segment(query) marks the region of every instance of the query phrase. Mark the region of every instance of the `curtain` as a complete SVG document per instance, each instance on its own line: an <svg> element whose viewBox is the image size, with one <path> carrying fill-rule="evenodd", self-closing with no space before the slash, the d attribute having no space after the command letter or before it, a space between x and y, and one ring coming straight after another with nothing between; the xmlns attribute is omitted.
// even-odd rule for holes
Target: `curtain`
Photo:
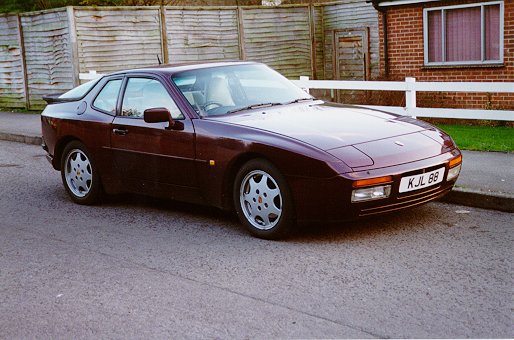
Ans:
<svg viewBox="0 0 514 340"><path fill-rule="evenodd" d="M481 61L481 7L473 7L471 8L454 9L446 11L446 61Z"/></svg>
<svg viewBox="0 0 514 340"><path fill-rule="evenodd" d="M500 5L492 5L490 6L484 6L485 14L485 60L500 60Z"/></svg>
<svg viewBox="0 0 514 340"><path fill-rule="evenodd" d="M428 62L442 62L442 12L438 10L439 11L432 11L428 12Z"/></svg>

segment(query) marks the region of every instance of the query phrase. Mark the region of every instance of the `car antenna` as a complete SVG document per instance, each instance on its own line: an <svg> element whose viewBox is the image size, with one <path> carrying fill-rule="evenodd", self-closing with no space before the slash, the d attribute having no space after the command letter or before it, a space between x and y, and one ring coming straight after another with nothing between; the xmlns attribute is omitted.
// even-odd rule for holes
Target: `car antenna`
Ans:
<svg viewBox="0 0 514 340"><path fill-rule="evenodd" d="M159 65L163 64L162 63L158 54L156 55L158 60Z"/></svg>

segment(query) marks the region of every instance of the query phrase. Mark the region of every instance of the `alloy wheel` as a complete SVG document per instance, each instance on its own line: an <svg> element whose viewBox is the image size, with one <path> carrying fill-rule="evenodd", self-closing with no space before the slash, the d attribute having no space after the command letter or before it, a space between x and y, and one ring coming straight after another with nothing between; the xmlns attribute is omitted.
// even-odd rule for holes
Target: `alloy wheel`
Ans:
<svg viewBox="0 0 514 340"><path fill-rule="evenodd" d="M68 153L65 162L65 177L67 186L73 195L81 198L86 196L90 191L92 187L93 175L90 161L84 152L79 149L74 149Z"/></svg>
<svg viewBox="0 0 514 340"><path fill-rule="evenodd" d="M252 226L260 230L268 230L273 228L279 223L283 207L282 197L279 186L274 178L267 173L261 170L253 170L246 175L241 182L240 191L240 204L245 217Z"/></svg>

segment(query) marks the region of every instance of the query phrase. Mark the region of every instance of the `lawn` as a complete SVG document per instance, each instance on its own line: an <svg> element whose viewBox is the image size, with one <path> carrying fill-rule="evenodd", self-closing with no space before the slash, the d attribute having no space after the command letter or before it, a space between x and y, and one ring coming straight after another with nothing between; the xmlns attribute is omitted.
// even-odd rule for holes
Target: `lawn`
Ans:
<svg viewBox="0 0 514 340"><path fill-rule="evenodd" d="M437 124L437 126L449 134L460 148L466 150L491 151L514 152L514 128L506 127L476 126L457 125Z"/></svg>

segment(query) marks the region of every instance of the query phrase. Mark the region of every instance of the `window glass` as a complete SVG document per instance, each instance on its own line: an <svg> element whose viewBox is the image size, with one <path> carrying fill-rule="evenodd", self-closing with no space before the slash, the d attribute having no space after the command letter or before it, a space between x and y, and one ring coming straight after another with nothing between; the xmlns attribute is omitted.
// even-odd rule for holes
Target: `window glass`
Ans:
<svg viewBox="0 0 514 340"><path fill-rule="evenodd" d="M81 98L87 94L92 87L96 84L97 84L100 79L101 78L93 80L92 80L76 87L70 90L59 96L59 98L73 99L77 98L77 99Z"/></svg>
<svg viewBox="0 0 514 340"><path fill-rule="evenodd" d="M122 81L121 79L117 79L108 81L97 96L93 103L93 106L104 111L114 113L116 112L116 105L119 92Z"/></svg>
<svg viewBox="0 0 514 340"><path fill-rule="evenodd" d="M502 3L494 2L473 5L455 6L433 9L427 9L425 26L426 42L426 63L431 64L475 64L501 62L502 56L501 50L503 45L501 38L501 28L503 24L501 13Z"/></svg>
<svg viewBox="0 0 514 340"><path fill-rule="evenodd" d="M163 85L157 80L145 78L129 78L123 99L121 116L140 117L142 118L145 110L151 108L165 108L169 110L173 119L182 119L184 118L177 106Z"/></svg>
<svg viewBox="0 0 514 340"><path fill-rule="evenodd" d="M264 65L258 64L245 64L243 65L230 65L184 71L173 75L172 79L184 96L198 113L204 116L211 116L228 114L252 106L264 104L280 105L294 101L313 98L277 72Z"/></svg>
<svg viewBox="0 0 514 340"><path fill-rule="evenodd" d="M442 62L442 20L441 11L430 11L428 14L428 48L429 56L428 58L429 62Z"/></svg>
<svg viewBox="0 0 514 340"><path fill-rule="evenodd" d="M485 45L486 60L500 60L500 8L497 4L496 6L485 6Z"/></svg>
<svg viewBox="0 0 514 340"><path fill-rule="evenodd" d="M448 10L446 14L446 61L481 61L481 7L466 8Z"/></svg>

